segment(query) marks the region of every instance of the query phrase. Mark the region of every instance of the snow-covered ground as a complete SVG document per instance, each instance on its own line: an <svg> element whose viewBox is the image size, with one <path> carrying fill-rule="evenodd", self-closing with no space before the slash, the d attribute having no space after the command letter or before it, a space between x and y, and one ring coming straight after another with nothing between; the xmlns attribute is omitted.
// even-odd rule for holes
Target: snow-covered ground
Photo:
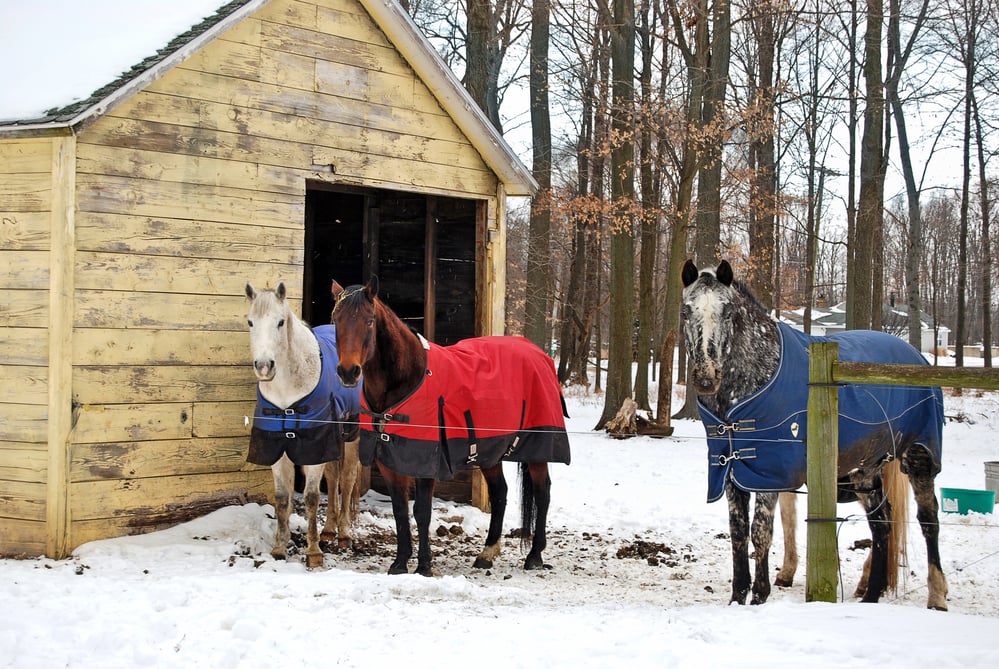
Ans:
<svg viewBox="0 0 999 669"><path fill-rule="evenodd" d="M999 667L999 516L942 514L941 550L950 588L949 613L925 610L925 552L919 531L909 532L909 574L900 592L875 605L858 604L850 597L866 553L852 544L868 535L863 521L844 524L839 535L845 602L804 603L804 567L792 588L776 589L767 604L757 607L728 606L731 563L725 503L706 504L706 449L700 423L679 420L673 438L615 440L591 430L602 410L602 397L570 391L572 465L554 465L547 571L523 572L519 541L509 538L495 568L485 573L470 567L484 537L489 517L470 506L438 501L432 526L450 530L434 540L438 578L385 575L394 548L390 508L385 497L371 491L363 499L356 552L328 553L325 570L307 572L299 556L277 563L269 555L274 523L270 506L230 507L162 532L85 544L68 560L0 560L0 667L258 667L318 665L378 667L390 662L407 666L562 667L616 666L836 667L859 662L867 666ZM960 398L946 396L944 467L937 486L984 489L984 462L998 460L999 395L969 393ZM779 567L783 545L778 531L770 562ZM801 552L805 536L803 499L799 504ZM506 526L514 525L518 507L512 499ZM840 514L859 512L859 505L846 505Z"/></svg>

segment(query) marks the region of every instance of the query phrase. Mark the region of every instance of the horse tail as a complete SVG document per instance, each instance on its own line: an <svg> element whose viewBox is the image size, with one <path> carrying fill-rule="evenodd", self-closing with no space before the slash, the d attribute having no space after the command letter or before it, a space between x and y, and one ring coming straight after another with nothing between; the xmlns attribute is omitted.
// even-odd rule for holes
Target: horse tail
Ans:
<svg viewBox="0 0 999 669"><path fill-rule="evenodd" d="M889 503L891 511L888 547L888 562L887 587L896 593L898 588L900 567L907 562L907 542L909 486L908 476L901 469L900 459L895 458L883 468L882 475L885 496Z"/></svg>
<svg viewBox="0 0 999 669"><path fill-rule="evenodd" d="M530 475L528 462L521 462L518 469L520 481L521 497L521 544L522 550L529 550L532 546L537 509L535 501L533 480Z"/></svg>

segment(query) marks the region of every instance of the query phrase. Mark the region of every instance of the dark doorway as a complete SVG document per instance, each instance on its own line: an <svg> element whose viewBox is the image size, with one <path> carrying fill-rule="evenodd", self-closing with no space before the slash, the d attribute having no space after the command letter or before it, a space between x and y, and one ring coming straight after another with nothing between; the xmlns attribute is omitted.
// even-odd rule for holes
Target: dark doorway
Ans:
<svg viewBox="0 0 999 669"><path fill-rule="evenodd" d="M368 189L331 189L324 186L307 189L306 208L303 318L311 325L328 323L333 306L329 288L333 279L345 286L364 282L374 273L379 279L379 296L409 325L435 342L444 345L479 334L476 330L477 297L482 288L479 284L480 252L484 231L479 229L485 204L481 201Z"/></svg>

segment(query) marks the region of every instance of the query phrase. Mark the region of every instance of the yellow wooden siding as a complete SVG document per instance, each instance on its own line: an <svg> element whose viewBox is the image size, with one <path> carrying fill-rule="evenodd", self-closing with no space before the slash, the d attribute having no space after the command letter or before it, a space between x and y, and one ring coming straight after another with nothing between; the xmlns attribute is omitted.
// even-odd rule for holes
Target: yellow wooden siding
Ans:
<svg viewBox="0 0 999 669"><path fill-rule="evenodd" d="M47 450L48 400L48 337L50 263L53 156L51 139L0 140L0 360L0 457L0 555L37 555L44 551L48 454Z"/></svg>

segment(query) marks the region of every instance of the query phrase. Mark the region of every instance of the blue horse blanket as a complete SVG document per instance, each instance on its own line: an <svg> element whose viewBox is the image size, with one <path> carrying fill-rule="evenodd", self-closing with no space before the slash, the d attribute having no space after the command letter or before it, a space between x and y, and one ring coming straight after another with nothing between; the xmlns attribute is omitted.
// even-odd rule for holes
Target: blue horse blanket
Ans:
<svg viewBox="0 0 999 669"><path fill-rule="evenodd" d="M771 379L756 392L733 405L725 416L716 416L698 400L697 406L707 434L709 467L708 501L713 502L723 495L727 481L747 492L771 492L796 490L805 483L806 455L809 343L817 341L838 342L840 361L910 364L928 364L919 352L899 338L882 332L855 330L824 337L813 337L778 322L781 352L779 364ZM918 444L931 454L936 473L940 470L942 442L943 411L942 394L938 387L890 386L845 384L839 388L839 472L878 465L888 457L898 455L911 444Z"/></svg>
<svg viewBox="0 0 999 669"><path fill-rule="evenodd" d="M360 410L360 385L349 389L342 385L335 371L339 360L336 344L335 325L323 325L312 329L320 346L321 372L319 381L312 391L289 408L283 409L272 404L260 394L259 385L247 461L253 464L272 466L285 452L295 465L313 465L342 459L343 441L351 438L351 432L356 432L357 416Z"/></svg>
<svg viewBox="0 0 999 669"><path fill-rule="evenodd" d="M397 405L380 414L371 412L362 403L360 453L361 464L372 465L376 456L392 470L413 477L450 480L455 469L492 466L501 461L570 463L570 453L564 418L567 413L552 359L530 341L521 337L493 336L466 339L445 348L423 341L427 354L426 369L421 383Z"/></svg>

